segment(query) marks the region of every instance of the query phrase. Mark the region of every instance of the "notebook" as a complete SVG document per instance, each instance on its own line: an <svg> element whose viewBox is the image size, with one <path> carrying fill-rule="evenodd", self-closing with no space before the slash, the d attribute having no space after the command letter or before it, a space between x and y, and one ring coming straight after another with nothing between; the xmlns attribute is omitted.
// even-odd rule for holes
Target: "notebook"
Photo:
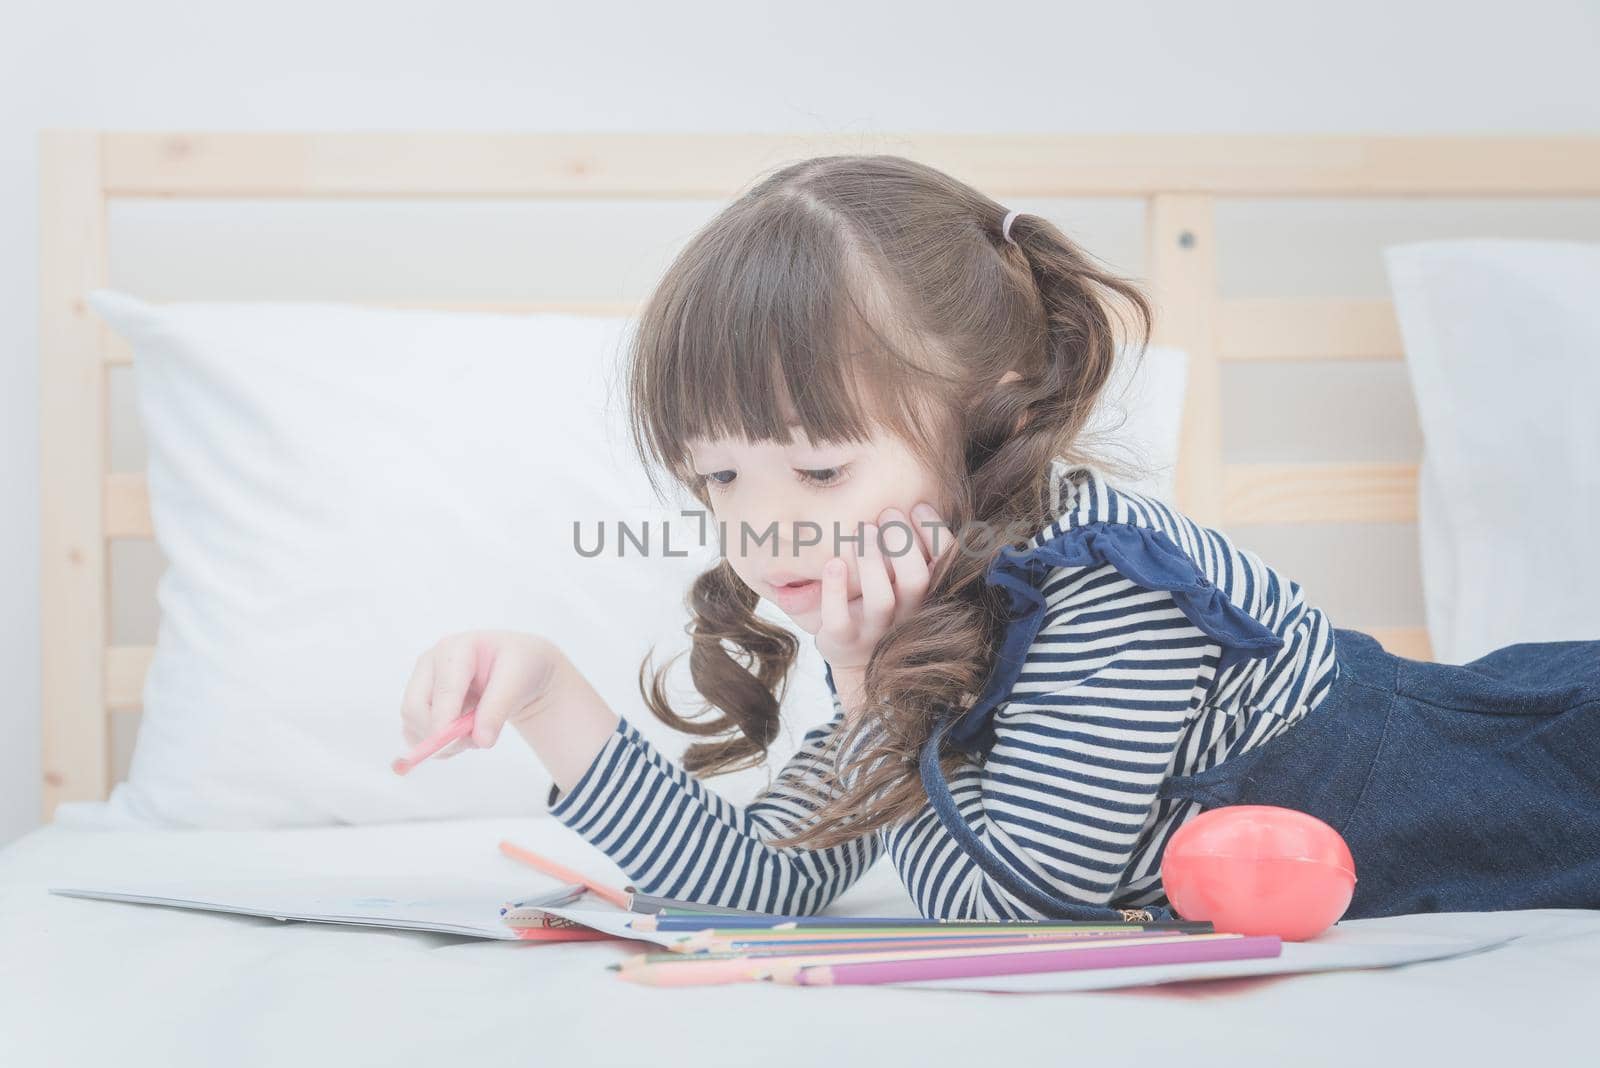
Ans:
<svg viewBox="0 0 1600 1068"><path fill-rule="evenodd" d="M51 893L63 896L256 916L283 920L411 930L508 941L594 937L581 931L548 929L542 934L526 934L503 923L502 909L508 904L505 881L478 883L452 878L388 878L356 879L307 878L125 883L50 888ZM545 904L558 906L582 899L584 887L533 873L521 881L527 890L518 892L515 902L528 910Z"/></svg>

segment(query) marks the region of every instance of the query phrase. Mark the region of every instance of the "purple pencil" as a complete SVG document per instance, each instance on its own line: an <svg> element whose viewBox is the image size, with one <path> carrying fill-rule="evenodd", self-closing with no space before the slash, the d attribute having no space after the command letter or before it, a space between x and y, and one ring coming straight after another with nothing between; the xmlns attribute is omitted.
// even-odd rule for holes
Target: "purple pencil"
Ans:
<svg viewBox="0 0 1600 1068"><path fill-rule="evenodd" d="M773 980L800 985L878 984L914 980L1081 970L1273 957L1281 955L1281 940L1276 936L1217 936L1116 946L1108 944L1038 952L964 955L872 962L809 965L772 974Z"/></svg>

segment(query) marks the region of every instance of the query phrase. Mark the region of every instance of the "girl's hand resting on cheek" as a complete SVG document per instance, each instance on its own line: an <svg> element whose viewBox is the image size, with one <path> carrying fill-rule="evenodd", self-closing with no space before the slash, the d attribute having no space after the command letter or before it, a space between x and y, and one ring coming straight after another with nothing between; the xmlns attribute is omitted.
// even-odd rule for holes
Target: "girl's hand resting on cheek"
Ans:
<svg viewBox="0 0 1600 1068"><path fill-rule="evenodd" d="M879 524L865 524L862 543L852 548L862 594L857 598L848 598L850 566L842 556L829 559L823 570L819 628L814 640L817 647L835 673L863 671L877 643L892 626L910 616L923 601L934 565L949 551L954 540L933 507L919 503L909 519L897 509L885 509L878 517L881 524L889 528L879 546Z"/></svg>
<svg viewBox="0 0 1600 1068"><path fill-rule="evenodd" d="M506 724L518 725L539 711L541 699L549 692L565 657L553 643L538 635L509 631L477 630L447 635L420 656L405 689L401 708L403 733L407 746L413 746L467 712L476 712L474 731L441 750L434 759L451 757L466 748L493 747Z"/></svg>

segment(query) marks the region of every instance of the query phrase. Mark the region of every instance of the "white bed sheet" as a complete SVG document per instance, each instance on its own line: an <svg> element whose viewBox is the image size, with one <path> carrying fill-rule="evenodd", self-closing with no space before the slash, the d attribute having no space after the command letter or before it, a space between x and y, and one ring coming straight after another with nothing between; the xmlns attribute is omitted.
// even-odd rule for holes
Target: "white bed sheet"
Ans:
<svg viewBox="0 0 1600 1068"><path fill-rule="evenodd" d="M274 831L96 831L49 825L0 851L0 1065L229 1065L858 1064L1128 1063L1131 1054L1181 1059L1183 1065L1268 1063L1339 1064L1574 1062L1592 1055L1592 1025L1600 1005L1600 912L1554 910L1417 917L1430 929L1463 933L1514 932L1522 936L1508 946L1462 958L1384 970L1203 982L1095 993L1027 995L879 988L802 988L748 984L680 990L644 988L620 980L603 966L636 949L617 943L534 945L276 921L50 895L46 886L119 879L240 878L308 872L326 876L454 874L524 888L523 870L495 849L505 837L621 883L617 869L555 820L519 818ZM838 902L840 912L912 914L910 903L886 860Z"/></svg>

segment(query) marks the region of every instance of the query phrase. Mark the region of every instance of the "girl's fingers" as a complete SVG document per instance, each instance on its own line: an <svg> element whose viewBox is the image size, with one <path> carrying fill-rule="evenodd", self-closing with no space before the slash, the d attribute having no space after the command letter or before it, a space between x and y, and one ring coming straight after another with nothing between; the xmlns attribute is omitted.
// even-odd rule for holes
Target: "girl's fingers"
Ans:
<svg viewBox="0 0 1600 1068"><path fill-rule="evenodd" d="M483 693L476 706L473 732L466 740L477 748L493 747L513 711L519 695L524 689L520 686L521 673L514 670L509 654L496 657L496 662L484 686Z"/></svg>
<svg viewBox="0 0 1600 1068"><path fill-rule="evenodd" d="M434 679L433 660L433 650L429 649L419 658L407 683L403 696L401 709L403 738L408 746L415 746L428 734L430 725L430 702Z"/></svg>
<svg viewBox="0 0 1600 1068"><path fill-rule="evenodd" d="M438 730L461 714L476 670L476 659L472 643L464 640L451 640L442 647L436 659L428 733Z"/></svg>
<svg viewBox="0 0 1600 1068"><path fill-rule="evenodd" d="M865 524L858 562L862 592L861 623L873 633L885 631L893 619L895 608L895 592L891 584L885 562L878 543L879 529L875 524Z"/></svg>
<svg viewBox="0 0 1600 1068"><path fill-rule="evenodd" d="M850 615L848 607L848 569L841 557L833 557L824 564L820 610L821 621L820 630L841 639L850 637Z"/></svg>
<svg viewBox="0 0 1600 1068"><path fill-rule="evenodd" d="M909 617L921 602L929 583L929 569L924 554L924 547L910 526L899 519L899 513L895 512L889 528L892 532L885 538L889 543L884 555L889 564L893 579L896 599L895 618L897 622Z"/></svg>
<svg viewBox="0 0 1600 1068"><path fill-rule="evenodd" d="M929 562L930 571L949 551L954 542L954 538L936 510L924 502L914 507L912 511L912 524L920 539Z"/></svg>

